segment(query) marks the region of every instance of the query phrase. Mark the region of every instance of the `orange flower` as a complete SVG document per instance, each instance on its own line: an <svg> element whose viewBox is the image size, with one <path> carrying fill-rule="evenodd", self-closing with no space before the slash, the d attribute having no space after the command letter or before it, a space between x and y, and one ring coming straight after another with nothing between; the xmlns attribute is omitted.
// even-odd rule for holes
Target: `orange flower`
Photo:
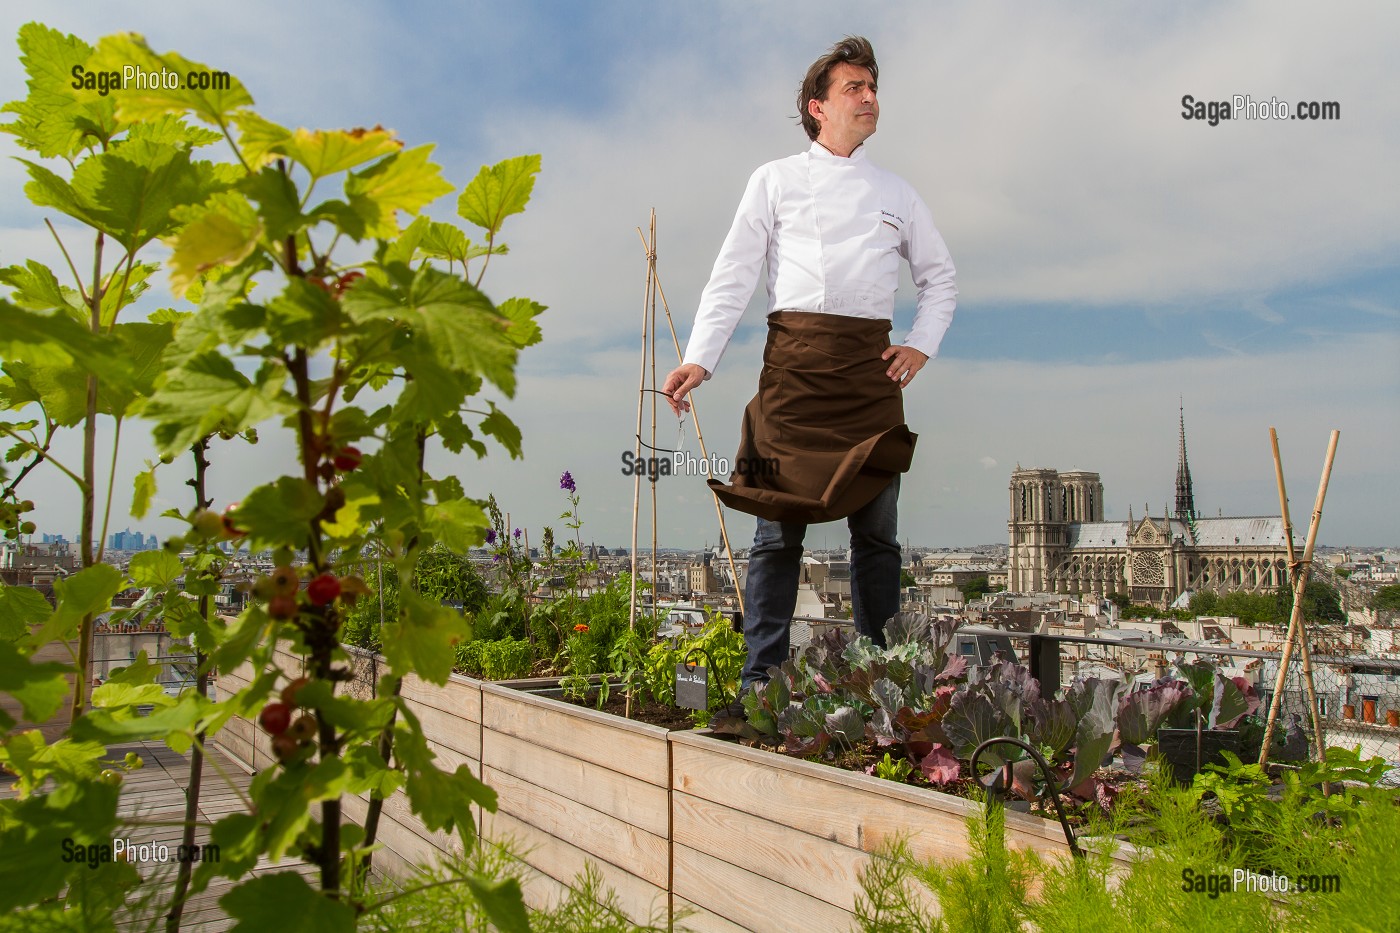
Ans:
<svg viewBox="0 0 1400 933"><path fill-rule="evenodd" d="M582 623L574 625L573 630L576 632L581 633L589 631L589 625Z"/></svg>

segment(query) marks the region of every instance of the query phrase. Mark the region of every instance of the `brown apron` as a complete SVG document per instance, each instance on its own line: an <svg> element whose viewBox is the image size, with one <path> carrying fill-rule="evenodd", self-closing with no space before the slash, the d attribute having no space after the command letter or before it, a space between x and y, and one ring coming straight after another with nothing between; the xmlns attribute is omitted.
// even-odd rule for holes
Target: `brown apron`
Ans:
<svg viewBox="0 0 1400 933"><path fill-rule="evenodd" d="M897 474L909 471L916 437L905 425L901 389L886 373L889 363L880 356L889 346L890 322L821 313L782 311L771 314L758 392L746 408L731 483L708 480L719 499L732 508L773 521L813 524L845 518L873 500Z"/></svg>

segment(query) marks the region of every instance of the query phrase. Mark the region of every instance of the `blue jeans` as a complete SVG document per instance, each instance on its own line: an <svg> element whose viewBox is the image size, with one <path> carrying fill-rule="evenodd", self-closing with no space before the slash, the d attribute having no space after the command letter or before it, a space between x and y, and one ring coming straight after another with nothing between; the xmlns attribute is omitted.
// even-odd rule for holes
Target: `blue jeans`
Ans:
<svg viewBox="0 0 1400 933"><path fill-rule="evenodd" d="M753 547L750 552L745 587L745 636L747 655L741 685L768 680L767 670L789 660L790 628L796 602L806 524L780 523L758 518ZM897 473L887 487L870 502L847 518L851 539L851 597L857 633L870 636L877 645L885 645L883 626L899 609L901 554L897 538L897 504L900 478Z"/></svg>

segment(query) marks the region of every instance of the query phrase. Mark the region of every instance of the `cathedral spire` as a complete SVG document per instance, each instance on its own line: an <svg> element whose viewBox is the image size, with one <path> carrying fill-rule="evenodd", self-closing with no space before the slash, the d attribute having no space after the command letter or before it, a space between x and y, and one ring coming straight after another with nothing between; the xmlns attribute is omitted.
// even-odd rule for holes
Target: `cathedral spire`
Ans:
<svg viewBox="0 0 1400 933"><path fill-rule="evenodd" d="M1176 477L1176 516L1187 523L1196 517L1191 478L1188 464L1184 424L1184 403L1182 403L1179 412L1179 460Z"/></svg>

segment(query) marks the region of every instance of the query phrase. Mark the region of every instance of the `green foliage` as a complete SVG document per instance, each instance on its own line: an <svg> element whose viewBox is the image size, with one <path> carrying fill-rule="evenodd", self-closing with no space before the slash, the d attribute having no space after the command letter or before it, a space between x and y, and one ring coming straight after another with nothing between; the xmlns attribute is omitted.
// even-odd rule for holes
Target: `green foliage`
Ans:
<svg viewBox="0 0 1400 933"><path fill-rule="evenodd" d="M742 633L734 632L728 618L716 613L711 615L700 632L657 643L650 648L643 662L644 682L638 693L661 704L672 705L675 701L675 673L677 665L683 663L701 664L707 667L707 712L696 714L697 722L703 724L709 721L708 711L720 710L736 699L746 652Z"/></svg>
<svg viewBox="0 0 1400 933"><path fill-rule="evenodd" d="M1400 610L1400 585L1387 585L1379 588L1371 600L1371 608L1375 610Z"/></svg>
<svg viewBox="0 0 1400 933"><path fill-rule="evenodd" d="M463 613L470 615L480 612L489 599L484 581L471 561L463 555L453 552L440 542L418 552L413 578L417 591L426 598L460 607ZM397 566L372 557L358 566L359 573L366 581L371 591L345 610L342 631L343 642L378 652L382 646L380 592L381 576L383 589L383 619L394 619L399 613L399 580ZM370 549L370 556L379 552L375 549Z"/></svg>
<svg viewBox="0 0 1400 933"><path fill-rule="evenodd" d="M978 599L991 590L987 575L979 575L966 582L958 587L965 601L969 603Z"/></svg>
<svg viewBox="0 0 1400 933"><path fill-rule="evenodd" d="M902 758L895 761L887 751L881 760L876 761L874 775L879 778L900 783L905 783L914 770L912 764L908 759Z"/></svg>
<svg viewBox="0 0 1400 933"><path fill-rule="evenodd" d="M454 670L471 676L488 680L508 680L528 677L532 670L535 660L533 650L528 641L522 639L507 638L490 641L475 639L457 645L455 651Z"/></svg>
<svg viewBox="0 0 1400 933"><path fill-rule="evenodd" d="M386 885L374 891L376 902L365 916L365 930L389 933L410 929L424 933L485 933L492 930L544 933L660 933L668 928L664 916L658 916L643 924L632 923L625 917L618 897L604 882L597 866L590 862L570 881L567 896L547 910L531 911L528 917L516 908L519 903L518 889L531 871L512 845L494 843L475 847L463 855L445 859L438 867L421 867L399 887ZM497 878L494 887L456 882L460 879Z"/></svg>
<svg viewBox="0 0 1400 933"><path fill-rule="evenodd" d="M1373 791L1358 791L1354 819L1331 821L1317 818L1318 795L1290 790L1271 803L1251 790L1244 791L1254 806L1268 806L1271 818L1251 823L1268 844L1241 843L1235 822L1245 811L1237 807L1225 826L1201 810L1199 789L1178 789L1161 775L1140 792L1126 790L1109 817L1094 819L1078 839L1087 857L1048 859L1034 852L1006 849L1000 807L967 818L970 858L941 864L920 863L902 840L886 847L861 871L862 893L855 908L860 929L882 933L976 929L1056 933L1091 930L1113 933L1188 930L1299 931L1383 929L1400 904L1400 872L1388 852L1400 828L1400 808L1393 804L1393 792L1378 798ZM1232 887L1235 870L1263 873L1271 869L1286 873L1295 885L1304 876L1334 876L1341 882L1338 890L1269 896ZM1298 779L1306 785L1329 769L1335 778L1357 763L1356 755L1338 753L1332 763ZM1244 768L1222 769L1222 789L1239 777L1251 789L1259 782ZM1136 850L1114 854L1121 839L1137 844ZM931 914L929 893L936 895L942 916Z"/></svg>
<svg viewBox="0 0 1400 933"><path fill-rule="evenodd" d="M1345 614L1341 608L1339 594L1335 588L1322 580L1310 579L1305 588L1302 601L1303 617L1305 621L1331 623L1341 623L1345 621ZM1279 624L1286 625L1291 617L1293 602L1293 590L1289 587L1281 587L1275 594Z"/></svg>

